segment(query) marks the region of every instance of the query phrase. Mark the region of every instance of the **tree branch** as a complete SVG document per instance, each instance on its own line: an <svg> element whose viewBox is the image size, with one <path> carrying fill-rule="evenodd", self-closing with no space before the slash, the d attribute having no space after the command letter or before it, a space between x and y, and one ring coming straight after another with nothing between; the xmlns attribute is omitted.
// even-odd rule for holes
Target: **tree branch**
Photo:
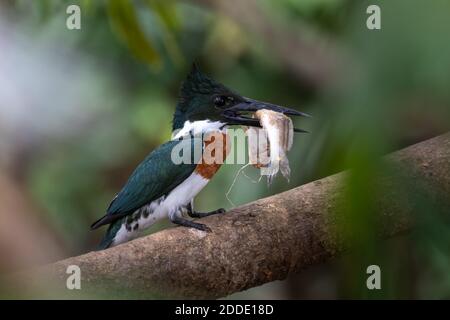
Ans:
<svg viewBox="0 0 450 320"><path fill-rule="evenodd" d="M324 262L333 257L337 256L349 247L338 225L344 215L339 215L346 173L343 172L237 208L223 215L202 219L214 232L208 233L182 227L171 228L104 251L92 252L48 265L36 272L16 275L14 285L18 285L18 281L40 283L48 290L48 276L52 279L57 289L69 295L92 293L100 291L108 292L115 297L129 289L139 297L154 297L154 293L166 296L192 298L218 298L272 281L284 279L292 272L298 272L308 266ZM445 194L450 194L450 132L389 155L385 160L401 168L408 168L408 177L425 184L434 190L438 188ZM380 222L379 234L385 238L408 230L412 224L412 208L400 201L403 188L399 188L398 181L393 175L385 174L379 178L382 195L376 201ZM66 290L66 267L73 264L78 265L82 273L82 290Z"/></svg>

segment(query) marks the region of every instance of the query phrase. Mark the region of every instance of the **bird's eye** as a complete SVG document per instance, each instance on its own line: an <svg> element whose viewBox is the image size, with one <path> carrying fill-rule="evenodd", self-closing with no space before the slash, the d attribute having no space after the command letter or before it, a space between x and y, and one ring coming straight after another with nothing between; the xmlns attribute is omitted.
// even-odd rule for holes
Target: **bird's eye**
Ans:
<svg viewBox="0 0 450 320"><path fill-rule="evenodd" d="M226 101L225 97L221 96L216 96L214 99L214 105L218 107L223 107L225 105Z"/></svg>

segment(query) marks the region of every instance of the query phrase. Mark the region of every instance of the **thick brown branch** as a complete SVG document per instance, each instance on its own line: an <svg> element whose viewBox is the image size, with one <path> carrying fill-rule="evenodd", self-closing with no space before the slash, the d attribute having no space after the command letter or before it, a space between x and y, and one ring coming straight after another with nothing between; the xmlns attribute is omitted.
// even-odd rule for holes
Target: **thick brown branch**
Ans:
<svg viewBox="0 0 450 320"><path fill-rule="evenodd" d="M74 264L80 266L82 275L82 294L105 291L116 297L128 289L132 290L138 297L151 297L156 293L166 296L193 298L218 298L274 280L286 278L289 273L299 271L307 266L323 262L339 254L348 247L337 225L343 217L339 214L346 173L340 173L305 185L277 195L256 201L233 210L223 215L206 218L201 221L212 228L212 234L181 227L171 228L102 252L93 252L54 263L43 268L36 274L23 274L15 279L32 280L42 283L45 274L55 280L57 289L68 294L76 294L66 289L66 267ZM408 177L433 188L438 188L445 194L450 194L450 133L448 133L397 152L387 157L388 161L400 168L408 169ZM398 180L385 173L379 180L383 193L376 203L381 223L380 232L381 236L391 236L409 229L412 223L411 207L400 202Z"/></svg>

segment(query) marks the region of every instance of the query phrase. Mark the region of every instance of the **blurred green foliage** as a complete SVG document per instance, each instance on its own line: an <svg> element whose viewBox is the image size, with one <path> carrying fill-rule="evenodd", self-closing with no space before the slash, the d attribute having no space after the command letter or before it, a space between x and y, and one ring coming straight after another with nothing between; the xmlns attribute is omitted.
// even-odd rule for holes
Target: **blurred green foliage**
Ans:
<svg viewBox="0 0 450 320"><path fill-rule="evenodd" d="M408 198L421 222L411 236L401 238L388 245L377 240L374 227L374 180L385 168L379 166L378 159L382 155L447 130L450 126L450 43L449 2L438 0L424 2L419 0L363 1L337 0L305 1L287 0L259 2L270 24L283 23L300 35L303 23L308 23L346 47L351 54L351 65L340 68L338 83L314 92L297 82L280 63L281 58L256 36L225 15L187 1L142 0L78 1L83 11L82 31L69 32L63 27L66 5L75 1L42 0L38 1L13 1L9 8L25 32L76 51L98 71L93 86L105 100L88 128L68 137L50 139L47 146L32 158L27 168L27 181L30 191L72 253L90 250L102 235L89 232L89 224L101 215L134 167L156 146L170 138L171 116L176 104L177 90L192 61L196 60L211 75L244 95L298 108L314 115L313 120L300 120L297 126L311 131L310 135L297 135L290 156L292 178L289 184L279 178L269 190L264 182L255 184L241 175L231 193L232 202L242 204L348 168L354 169L349 176L345 202L349 204L338 213L348 216L352 224L343 226L356 246L354 252L343 258L337 267L338 297L363 298L450 297L450 253L449 224L423 194L436 192L405 187L404 194L415 192L417 196ZM240 166L227 165L223 168L196 200L201 211L230 206L224 195ZM385 275L382 292L370 292L365 288L366 266L379 263ZM373 31L366 29L366 7L375 2L382 8L382 30ZM257 176L257 170L247 169L248 175ZM81 105L80 112L95 106ZM413 260L417 270L408 269Z"/></svg>

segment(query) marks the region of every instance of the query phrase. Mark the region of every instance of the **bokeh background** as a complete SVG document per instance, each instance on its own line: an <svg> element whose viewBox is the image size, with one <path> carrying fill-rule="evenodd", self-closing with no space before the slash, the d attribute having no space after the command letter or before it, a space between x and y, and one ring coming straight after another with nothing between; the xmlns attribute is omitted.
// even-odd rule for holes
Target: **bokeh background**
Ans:
<svg viewBox="0 0 450 320"><path fill-rule="evenodd" d="M371 220L373 195L368 192L368 186L381 169L377 163L380 156L445 132L450 129L450 2L443 0L400 0L378 1L346 0L196 0L188 1L128 0L78 1L48 0L1 0L0 5L0 273L4 274L93 250L105 230L89 231L89 225L101 215L137 164L153 149L170 138L172 117L180 84L194 60L209 75L246 96L296 108L313 115L313 119L295 119L295 126L309 130L310 134L296 135L293 149L289 155L292 172L290 183L279 177L271 187L240 175L228 197L237 205L261 198L349 168L355 168L348 184L347 201L354 204L344 211L351 217L350 232L357 235L354 250L343 257L306 270L302 274L232 295L228 298L304 299L317 298L450 298L450 223L423 196L411 197L412 204L421 222L413 232L387 241L378 241ZM225 195L241 165L226 165L196 199L196 207L202 210L232 207ZM365 285L366 267L371 264L381 265L383 290L368 291ZM81 30L68 30L66 8L71 3L81 7ZM368 30L366 9L372 3L381 7L381 30ZM156 225L150 232L172 226L167 221ZM257 169L247 168L247 176L258 178ZM441 201L448 201L450 195L442 195ZM439 190L427 190L428 193L439 194ZM2 298L10 295L0 289Z"/></svg>

